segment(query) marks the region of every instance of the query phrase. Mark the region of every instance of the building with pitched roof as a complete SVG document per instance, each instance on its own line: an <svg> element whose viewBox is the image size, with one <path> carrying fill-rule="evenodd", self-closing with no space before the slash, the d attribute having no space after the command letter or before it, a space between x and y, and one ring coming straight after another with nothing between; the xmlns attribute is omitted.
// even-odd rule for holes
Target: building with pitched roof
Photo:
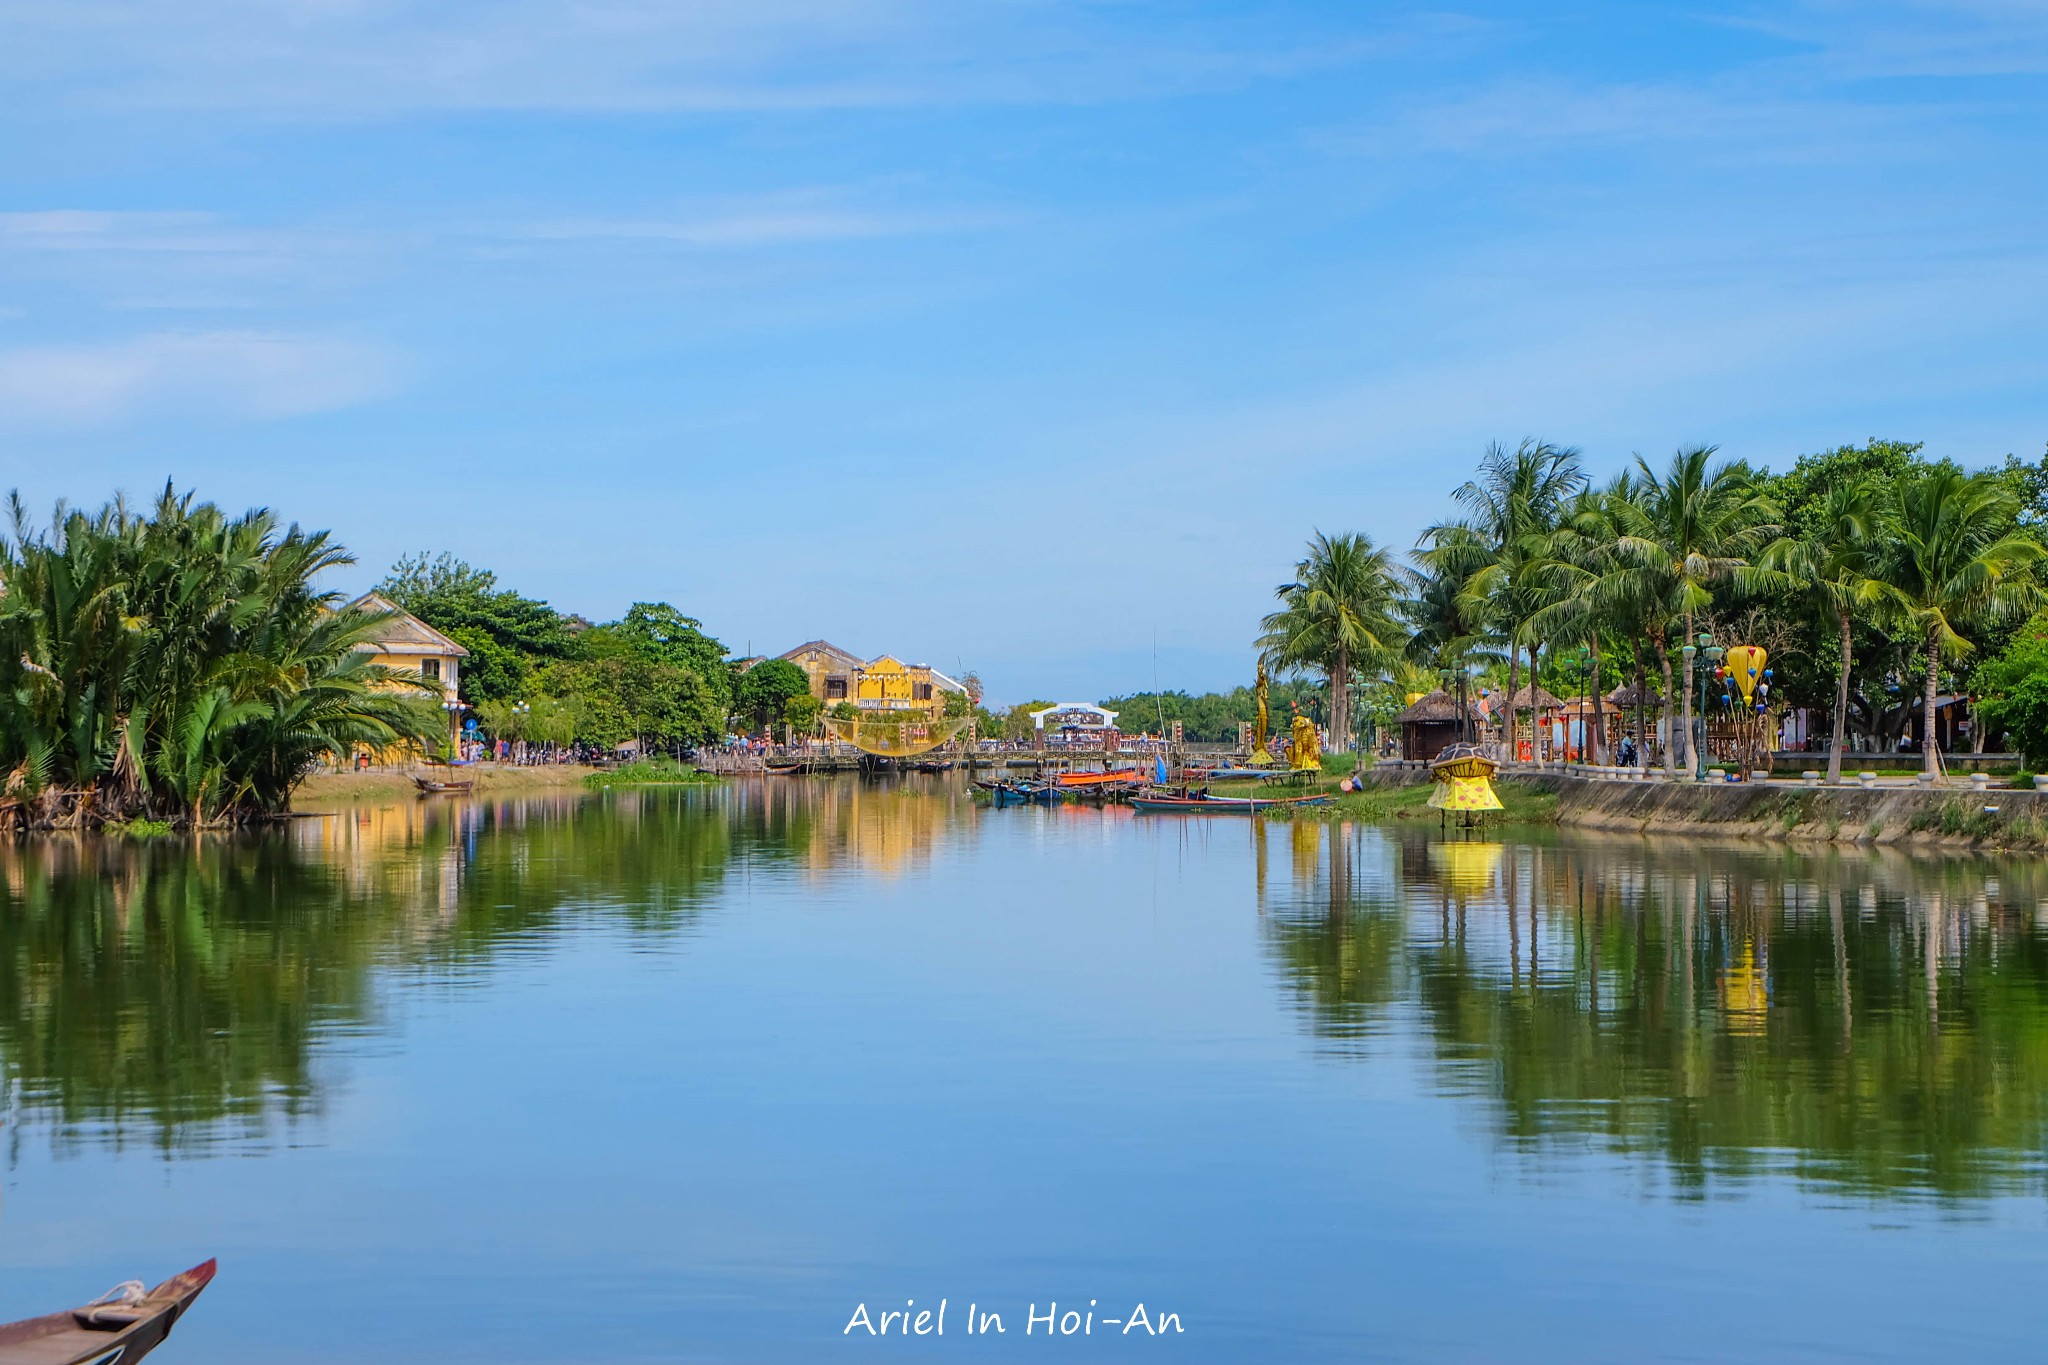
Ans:
<svg viewBox="0 0 2048 1365"><path fill-rule="evenodd" d="M810 680L812 695L829 707L848 702L865 712L924 710L937 713L943 710L945 693L966 693L964 685L925 664L909 664L887 654L866 660L824 640L813 640L777 656L798 666Z"/></svg>
<svg viewBox="0 0 2048 1365"><path fill-rule="evenodd" d="M461 706L459 700L460 660L469 656L467 649L381 595L372 591L355 600L350 607L374 613L393 615L370 639L357 648L372 655L372 662L397 670L416 672L427 682L439 684L442 703L450 718L451 740L459 737Z"/></svg>

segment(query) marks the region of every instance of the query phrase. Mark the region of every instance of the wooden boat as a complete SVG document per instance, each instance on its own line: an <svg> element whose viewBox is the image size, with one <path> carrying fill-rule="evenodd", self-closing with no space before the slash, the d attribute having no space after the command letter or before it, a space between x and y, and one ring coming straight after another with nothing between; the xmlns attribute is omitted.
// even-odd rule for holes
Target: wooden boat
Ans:
<svg viewBox="0 0 2048 1365"><path fill-rule="evenodd" d="M995 784L993 791L996 804L1032 804L1051 805L1058 804L1064 795L1060 789L1048 783L1028 782L1008 782Z"/></svg>
<svg viewBox="0 0 2048 1365"><path fill-rule="evenodd" d="M1200 814L1251 813L1277 808L1316 806L1326 804L1329 798L1324 794L1274 798L1256 797L1226 797L1200 793L1190 795L1153 793L1132 795L1129 802L1139 812L1175 812Z"/></svg>
<svg viewBox="0 0 2048 1365"><path fill-rule="evenodd" d="M798 775L804 772L806 765L800 762L795 763L767 764L764 770L767 775L778 776Z"/></svg>
<svg viewBox="0 0 2048 1365"><path fill-rule="evenodd" d="M214 1277L217 1262L209 1260L144 1292L139 1282L132 1282L83 1307L0 1325L0 1365L133 1365L168 1336L176 1321Z"/></svg>
<svg viewBox="0 0 2048 1365"><path fill-rule="evenodd" d="M1101 786L1112 786L1133 781L1136 775L1135 769L1126 768L1099 772L1063 772L1056 775L1056 782L1061 788L1077 789Z"/></svg>
<svg viewBox="0 0 2048 1365"><path fill-rule="evenodd" d="M454 781L433 779L416 776L412 779L422 795L467 793L474 788L474 779Z"/></svg>
<svg viewBox="0 0 2048 1365"><path fill-rule="evenodd" d="M952 761L920 761L915 766L915 770L920 773L933 774L951 771L954 766Z"/></svg>

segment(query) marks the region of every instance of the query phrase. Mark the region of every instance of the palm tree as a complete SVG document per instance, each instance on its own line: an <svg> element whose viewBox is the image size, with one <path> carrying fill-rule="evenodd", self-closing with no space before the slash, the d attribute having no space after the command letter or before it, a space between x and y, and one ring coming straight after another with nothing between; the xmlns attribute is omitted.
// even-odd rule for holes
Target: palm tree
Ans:
<svg viewBox="0 0 2048 1365"><path fill-rule="evenodd" d="M1638 455L1632 498L1620 508L1625 533L1615 548L1625 566L1615 576L1611 591L1626 599L1654 606L1648 621L1650 640L1660 659L1668 715L1672 686L1669 633L1672 623L1683 623L1683 642L1691 642L1698 614L1713 605L1713 587L1732 580L1751 567L1751 558L1777 535L1776 508L1759 489L1750 469L1736 462L1711 463L1716 447L1698 446L1679 450L1661 476ZM1667 774L1676 776L1682 743L1688 744L1692 726L1693 661L1684 663L1682 717L1685 740L1670 736L1665 748Z"/></svg>
<svg viewBox="0 0 2048 1365"><path fill-rule="evenodd" d="M1424 684L1399 688L1401 692L1429 691L1437 687L1439 674L1447 669L1461 671L1474 652L1491 652L1496 638L1489 633L1482 606L1473 600L1459 566L1472 560L1455 542L1460 533L1445 529L1437 545L1416 553L1419 568L1400 570L1406 593L1397 607L1410 632L1403 659L1393 667L1395 674L1409 683Z"/></svg>
<svg viewBox="0 0 2048 1365"><path fill-rule="evenodd" d="M1938 677L1943 656L1961 656L1974 647L1962 633L1976 621L2007 619L2031 609L2043 595L2026 571L2045 553L2040 543L2015 531L2016 502L1994 474L1967 475L1952 466L1934 465L1901 489L1896 562L1882 590L1885 598L1923 640L1928 662L1923 697L1923 770L1937 772L1936 708Z"/></svg>
<svg viewBox="0 0 2048 1365"><path fill-rule="evenodd" d="M1329 537L1317 531L1292 580L1276 589L1283 608L1263 619L1259 646L1263 658L1278 671L1318 670L1328 677L1330 688L1330 739L1333 752L1349 751L1351 744L1349 687L1358 668L1399 653L1405 638L1394 611L1399 589L1386 552L1358 533Z"/></svg>
<svg viewBox="0 0 2048 1365"><path fill-rule="evenodd" d="M1465 514L1461 521L1427 530L1423 540L1439 552L1452 547L1457 562L1443 564L1464 574L1467 592L1475 602L1485 604L1509 650L1508 707L1505 738L1510 756L1514 753L1519 719L1513 705L1521 646L1530 647L1530 675L1533 682L1540 639L1528 636L1524 626L1540 605L1530 576L1540 559L1542 541L1554 528L1564 506L1586 483L1578 449L1527 438L1511 451L1496 443L1488 447L1477 476L1454 491L1453 497Z"/></svg>
<svg viewBox="0 0 2048 1365"><path fill-rule="evenodd" d="M1529 576L1538 606L1526 624L1533 637L1578 642L1589 651L1595 685L1590 688L1593 712L1587 752L1592 762L1602 762L1604 743L1604 697L1597 683L1606 639L1633 639L1641 617L1640 605L1617 590L1618 546L1625 532L1624 519L1634 483L1625 473L1603 489L1582 488L1562 511L1556 528L1544 539Z"/></svg>
<svg viewBox="0 0 2048 1365"><path fill-rule="evenodd" d="M1836 628L1839 644L1838 679L1826 781L1840 782L1852 662L1852 630L1858 611L1868 611L1885 598L1880 579L1886 568L1880 529L1885 517L1875 488L1852 482L1830 487L1804 535L1782 539L1767 550L1762 565L1775 586L1804 598L1818 615Z"/></svg>
<svg viewBox="0 0 2048 1365"><path fill-rule="evenodd" d="M375 666L362 647L381 618L346 609L311 585L315 574L351 560L325 534L280 527L266 510L232 518L169 489L140 515L117 500L94 515L62 510L49 531L34 531L16 499L13 532L0 546L0 763L9 793L36 800L28 818L35 823L77 825L135 816L198 824L281 813L300 777L323 753L422 742L444 724L418 676Z"/></svg>

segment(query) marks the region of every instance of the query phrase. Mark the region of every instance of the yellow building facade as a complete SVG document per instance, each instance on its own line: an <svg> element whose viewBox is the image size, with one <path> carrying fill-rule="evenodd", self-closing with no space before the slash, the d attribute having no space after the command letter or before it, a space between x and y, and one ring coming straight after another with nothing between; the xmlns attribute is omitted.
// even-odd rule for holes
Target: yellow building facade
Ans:
<svg viewBox="0 0 2048 1365"><path fill-rule="evenodd" d="M942 713L947 693L965 693L965 686L926 664L910 664L887 654L867 660L819 639L777 656L802 668L810 682L812 695L828 707L849 702L864 712L926 711L935 716Z"/></svg>
<svg viewBox="0 0 2048 1365"><path fill-rule="evenodd" d="M429 684L438 684L441 702L449 717L451 740L459 738L462 714L459 703L460 661L468 656L468 650L374 591L354 601L350 607L377 614L394 614L360 650L370 654L374 663L396 670L418 673Z"/></svg>

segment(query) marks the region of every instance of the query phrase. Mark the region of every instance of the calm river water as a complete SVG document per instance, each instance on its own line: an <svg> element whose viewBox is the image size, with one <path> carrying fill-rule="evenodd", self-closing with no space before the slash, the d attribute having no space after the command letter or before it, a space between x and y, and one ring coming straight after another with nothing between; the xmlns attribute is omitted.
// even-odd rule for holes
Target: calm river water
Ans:
<svg viewBox="0 0 2048 1365"><path fill-rule="evenodd" d="M137 847L49 842L0 849L0 1320L43 1311L219 1254L222 1275L157 1359L198 1362L1097 1360L1265 1361L2035 1360L2048 1339L2048 866L1530 834L1446 843L1432 826L1352 827L972 807L957 784L779 780L725 789L360 808L261 838ZM945 1335L875 1340L849 1320L946 1300ZM1090 1311L1094 1330L1050 1338L1035 1313ZM1006 1329L968 1336L968 1303Z"/></svg>

